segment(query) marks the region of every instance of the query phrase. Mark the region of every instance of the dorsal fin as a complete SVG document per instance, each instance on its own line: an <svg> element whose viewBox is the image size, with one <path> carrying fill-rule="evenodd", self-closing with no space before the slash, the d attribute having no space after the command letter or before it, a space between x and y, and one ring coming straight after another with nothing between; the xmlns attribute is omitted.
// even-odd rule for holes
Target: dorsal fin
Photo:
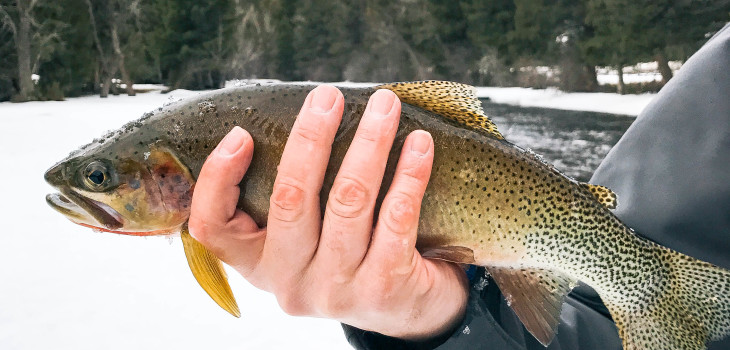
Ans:
<svg viewBox="0 0 730 350"><path fill-rule="evenodd" d="M581 183L581 185L589 190L600 203L609 209L615 209L618 203L617 196L613 191L608 188L603 186L586 183Z"/></svg>
<svg viewBox="0 0 730 350"><path fill-rule="evenodd" d="M481 103L476 96L475 88L469 85L454 82L429 80L430 81L402 82L375 86L376 89L387 89L395 92L401 101L427 110L438 114L470 128L484 132L500 140L504 138L498 130L496 126L484 113Z"/></svg>
<svg viewBox="0 0 730 350"><path fill-rule="evenodd" d="M557 331L562 305L566 296L578 282L561 273L551 270L535 268L525 268L491 267L487 266L488 271L494 279L510 306L528 331L544 346L549 345Z"/></svg>

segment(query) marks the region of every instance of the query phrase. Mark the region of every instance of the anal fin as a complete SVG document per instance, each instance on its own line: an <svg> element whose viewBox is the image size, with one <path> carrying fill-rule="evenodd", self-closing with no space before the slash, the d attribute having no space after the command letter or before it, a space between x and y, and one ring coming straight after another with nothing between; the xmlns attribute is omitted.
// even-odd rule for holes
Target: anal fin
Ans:
<svg viewBox="0 0 730 350"><path fill-rule="evenodd" d="M227 276L219 259L191 236L187 228L188 227L184 227L181 232L181 236L183 243L185 254L190 268L194 276L200 285L206 292L218 305L237 318L241 316L238 306L227 279Z"/></svg>
<svg viewBox="0 0 730 350"><path fill-rule="evenodd" d="M527 330L544 346L548 346L556 334L563 302L566 296L575 285L577 281L561 273L551 270L535 268L523 268L491 267L487 266L487 269L499 287L506 299L508 304L514 311Z"/></svg>

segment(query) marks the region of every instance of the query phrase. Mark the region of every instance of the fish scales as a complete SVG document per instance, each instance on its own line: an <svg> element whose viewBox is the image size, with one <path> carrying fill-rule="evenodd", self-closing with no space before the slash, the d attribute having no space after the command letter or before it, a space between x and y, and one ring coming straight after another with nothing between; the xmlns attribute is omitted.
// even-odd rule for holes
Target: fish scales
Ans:
<svg viewBox="0 0 730 350"><path fill-rule="evenodd" d="M425 257L486 266L525 327L546 346L556 331L563 299L579 280L596 289L616 322L625 349L704 349L707 341L723 338L730 329L730 272L663 247L638 236L608 210L616 206L615 195L604 187L580 183L562 174L538 156L504 140L464 85L445 82L392 83L374 88L341 88L346 102L342 121L336 134L320 197L323 212L328 194L371 94L378 88L392 89L404 101L400 122L377 201L378 208L392 180L399 154L407 134L421 128L431 133L435 146L433 170L422 204L417 247ZM238 206L250 214L259 225L265 226L277 165L302 102L315 85L283 84L226 89L172 104L84 148L48 171L46 178L63 193L49 198L49 203L77 223L120 233L138 234L170 232L182 228L184 241L192 243L183 226L189 212L190 195L205 158L234 125L248 130L254 141L254 157L242 182ZM117 167L108 177L118 186L105 191L84 189L72 177L81 171L94 181L94 168ZM236 306L217 287L198 271L199 282L220 305L228 309ZM135 208L145 204L155 215L137 212L135 216L119 208ZM140 192L139 186L154 181L153 189ZM306 171L307 159L302 159L302 171ZM207 259L213 259L211 254L199 253Z"/></svg>

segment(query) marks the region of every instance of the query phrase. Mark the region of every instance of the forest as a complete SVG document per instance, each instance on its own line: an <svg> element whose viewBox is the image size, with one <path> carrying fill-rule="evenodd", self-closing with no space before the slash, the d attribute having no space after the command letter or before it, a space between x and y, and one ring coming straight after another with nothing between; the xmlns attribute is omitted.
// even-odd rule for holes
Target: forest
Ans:
<svg viewBox="0 0 730 350"><path fill-rule="evenodd" d="M620 68L642 62L656 61L665 84L672 76L668 61L684 61L730 19L730 0L300 0L59 0L0 0L0 101L59 100L65 97L92 94L134 93L132 83L160 83L170 88L203 89L219 88L229 79L264 78L291 80L385 82L430 79L445 79L487 86L557 87L566 91L599 91L595 67ZM553 67L554 78L534 73L536 67ZM619 93L626 91L619 73Z"/></svg>

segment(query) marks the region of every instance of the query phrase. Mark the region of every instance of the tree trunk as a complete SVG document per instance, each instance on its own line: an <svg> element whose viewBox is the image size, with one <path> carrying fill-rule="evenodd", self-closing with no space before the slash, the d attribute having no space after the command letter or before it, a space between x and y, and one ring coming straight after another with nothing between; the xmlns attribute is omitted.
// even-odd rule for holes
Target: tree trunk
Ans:
<svg viewBox="0 0 730 350"><path fill-rule="evenodd" d="M135 92L133 88L133 83L131 78L128 72L125 67L125 58L120 46L116 24L113 21L111 33L112 37L112 41L115 53L117 57L118 67L120 72L122 76L122 81L126 86L126 91L129 96L135 96ZM114 21L114 19L111 20Z"/></svg>
<svg viewBox="0 0 730 350"><path fill-rule="evenodd" d="M596 69L594 65L584 64L584 73L585 89L589 92L593 92L597 90L599 86L598 82Z"/></svg>
<svg viewBox="0 0 730 350"><path fill-rule="evenodd" d="M103 73L102 74L102 82L100 88L100 98L104 98L108 97L112 83L110 75ZM102 72L104 72L103 68L102 67Z"/></svg>
<svg viewBox="0 0 730 350"><path fill-rule="evenodd" d="M105 55L100 38L92 3L90 0L86 0L87 5L90 18L92 36L99 55L99 68L101 81L100 94L100 98L107 98L111 87L111 81L113 73L113 65L110 58Z"/></svg>
<svg viewBox="0 0 730 350"><path fill-rule="evenodd" d="M662 83L665 84L673 77L672 71L668 64L668 60L662 51L656 53L655 58L658 65L658 68L662 76Z"/></svg>
<svg viewBox="0 0 730 350"><path fill-rule="evenodd" d="M18 78L19 92L17 98L18 101L27 101L33 98L34 85L32 80L31 61L31 20L27 2L24 0L17 1L18 11L18 23L15 41L16 42L18 66Z"/></svg>
<svg viewBox="0 0 730 350"><path fill-rule="evenodd" d="M624 95L625 93L625 85L623 77L623 65L619 65L617 70L618 76L618 82L617 91L620 95Z"/></svg>

